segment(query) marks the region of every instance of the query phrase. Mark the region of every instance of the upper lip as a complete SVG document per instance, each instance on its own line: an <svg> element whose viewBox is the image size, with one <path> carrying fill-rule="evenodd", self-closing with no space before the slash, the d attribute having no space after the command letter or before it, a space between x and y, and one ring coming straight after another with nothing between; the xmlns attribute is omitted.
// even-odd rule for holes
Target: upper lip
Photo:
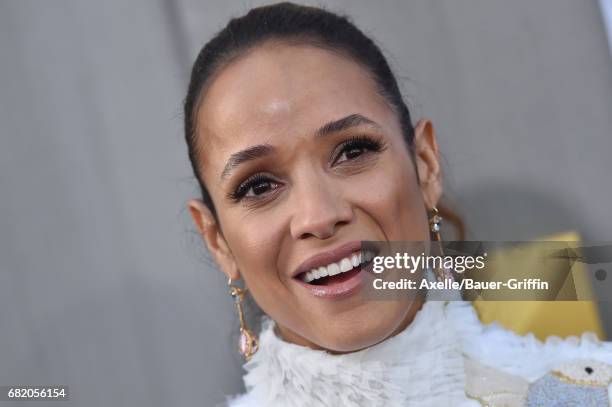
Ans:
<svg viewBox="0 0 612 407"><path fill-rule="evenodd" d="M346 257L348 257L352 254L361 250L361 241L353 241L346 243L339 246L334 249L317 254L309 258L300 264L300 266L296 268L291 277L295 277L300 274L322 266L326 266L331 263L337 262Z"/></svg>

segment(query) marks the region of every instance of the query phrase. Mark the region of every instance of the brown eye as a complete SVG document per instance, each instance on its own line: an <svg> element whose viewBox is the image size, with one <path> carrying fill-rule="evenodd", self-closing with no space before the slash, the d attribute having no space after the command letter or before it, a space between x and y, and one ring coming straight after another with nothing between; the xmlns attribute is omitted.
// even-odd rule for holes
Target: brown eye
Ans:
<svg viewBox="0 0 612 407"><path fill-rule="evenodd" d="M360 147L352 147L352 148L345 150L339 158L340 162L341 161L348 159L348 160L356 158L364 152L364 149Z"/></svg>
<svg viewBox="0 0 612 407"><path fill-rule="evenodd" d="M261 174L257 174L249 178L238 186L235 191L231 192L229 198L237 202L245 198L252 198L256 199L263 195L264 195L277 188L280 184L268 176Z"/></svg>
<svg viewBox="0 0 612 407"><path fill-rule="evenodd" d="M358 136L350 139L341 144L336 159L334 160L334 164L340 164L344 162L356 159L362 155L371 152L378 152L382 150L383 146L381 142L366 136Z"/></svg>
<svg viewBox="0 0 612 407"><path fill-rule="evenodd" d="M272 189L272 185L271 182L267 181L262 181L256 183L250 187L245 196L256 196L264 193L267 192Z"/></svg>

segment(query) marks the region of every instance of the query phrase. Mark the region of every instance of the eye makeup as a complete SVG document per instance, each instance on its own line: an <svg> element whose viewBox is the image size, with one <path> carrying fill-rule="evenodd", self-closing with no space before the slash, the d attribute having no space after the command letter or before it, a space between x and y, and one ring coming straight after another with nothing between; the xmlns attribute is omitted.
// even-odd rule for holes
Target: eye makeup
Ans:
<svg viewBox="0 0 612 407"><path fill-rule="evenodd" d="M386 149L386 144L380 136L372 136L361 134L348 137L336 146L330 155L329 161L331 167L349 165L353 162L356 162L368 155L374 153L380 153ZM280 187L282 186L282 182L278 181L270 174L263 172L259 172L248 177L240 183L227 194L228 199L236 203L248 200L254 201L266 199Z"/></svg>

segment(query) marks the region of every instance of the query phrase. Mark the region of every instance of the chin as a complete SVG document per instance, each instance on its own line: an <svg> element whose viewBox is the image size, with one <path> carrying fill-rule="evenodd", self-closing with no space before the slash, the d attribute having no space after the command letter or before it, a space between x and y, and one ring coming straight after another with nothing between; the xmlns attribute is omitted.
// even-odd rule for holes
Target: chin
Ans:
<svg viewBox="0 0 612 407"><path fill-rule="evenodd" d="M406 322L411 321L418 308L409 303L390 301L377 301L366 304L364 309L356 309L351 314L333 321L327 321L320 324L323 335L318 335L318 340L314 342L320 347L334 353L347 353L361 350L381 342L399 332L399 330L405 328Z"/></svg>

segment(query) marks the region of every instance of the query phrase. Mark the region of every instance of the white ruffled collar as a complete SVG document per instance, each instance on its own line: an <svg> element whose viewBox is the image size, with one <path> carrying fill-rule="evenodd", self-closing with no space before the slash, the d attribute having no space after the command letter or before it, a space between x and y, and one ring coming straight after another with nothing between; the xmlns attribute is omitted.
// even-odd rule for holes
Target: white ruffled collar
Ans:
<svg viewBox="0 0 612 407"><path fill-rule="evenodd" d="M274 333L274 321L265 318L260 336L260 349L244 367L247 371L244 380L249 398L255 405L268 406L364 406L405 406L409 405L430 406L450 405L465 399L465 378L461 338L465 330L479 330L480 326L470 303L457 302L427 301L416 315L414 321L401 333L367 349L349 354L335 355L285 342ZM456 323L458 315L463 322L459 328Z"/></svg>
<svg viewBox="0 0 612 407"><path fill-rule="evenodd" d="M612 342L599 342L593 335L585 334L580 338L571 337L564 340L552 336L543 343L531 335L519 336L494 324L486 326L481 324L471 303L462 301L427 301L409 326L401 333L365 350L344 355L334 355L285 342L274 333L274 322L269 319L264 320L260 341L260 351L243 367L248 371L244 378L247 394L228 400L231 407L320 406L346 407L365 406L402 406L479 405L476 401L466 397L466 383L481 383L484 377L486 392L491 390L490 372L483 375L472 370L466 379L466 362L475 361L494 368L496 372L533 381L541 377L561 363L590 359L612 365ZM506 375L499 385L507 390ZM612 384L608 389L612 406Z"/></svg>

